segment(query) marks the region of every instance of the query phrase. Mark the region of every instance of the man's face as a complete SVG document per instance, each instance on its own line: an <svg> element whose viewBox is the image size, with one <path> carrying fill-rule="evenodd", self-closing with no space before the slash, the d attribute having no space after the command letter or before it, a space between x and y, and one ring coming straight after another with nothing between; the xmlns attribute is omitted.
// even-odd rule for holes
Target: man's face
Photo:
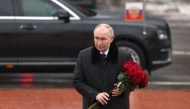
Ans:
<svg viewBox="0 0 190 109"><path fill-rule="evenodd" d="M110 45L114 38L114 36L110 36L110 33L108 29L101 27L97 28L94 32L94 40L95 46L97 49L98 50L102 52L105 52L110 46Z"/></svg>

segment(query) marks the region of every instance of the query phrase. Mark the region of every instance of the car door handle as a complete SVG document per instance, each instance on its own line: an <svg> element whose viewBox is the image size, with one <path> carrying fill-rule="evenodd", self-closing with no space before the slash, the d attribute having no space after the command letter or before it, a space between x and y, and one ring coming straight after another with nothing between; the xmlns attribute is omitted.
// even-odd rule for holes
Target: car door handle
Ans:
<svg viewBox="0 0 190 109"><path fill-rule="evenodd" d="M35 25L21 25L20 27L21 29L32 30L36 29L38 27Z"/></svg>

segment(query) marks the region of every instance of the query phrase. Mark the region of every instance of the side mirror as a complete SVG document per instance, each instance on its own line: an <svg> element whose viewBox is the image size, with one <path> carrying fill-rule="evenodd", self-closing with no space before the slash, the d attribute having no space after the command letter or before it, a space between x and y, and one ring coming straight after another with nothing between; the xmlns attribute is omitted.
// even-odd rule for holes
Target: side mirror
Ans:
<svg viewBox="0 0 190 109"><path fill-rule="evenodd" d="M57 16L59 19L60 20L64 20L66 22L64 23L69 23L70 21L70 14L64 10L59 10L58 12L53 15Z"/></svg>

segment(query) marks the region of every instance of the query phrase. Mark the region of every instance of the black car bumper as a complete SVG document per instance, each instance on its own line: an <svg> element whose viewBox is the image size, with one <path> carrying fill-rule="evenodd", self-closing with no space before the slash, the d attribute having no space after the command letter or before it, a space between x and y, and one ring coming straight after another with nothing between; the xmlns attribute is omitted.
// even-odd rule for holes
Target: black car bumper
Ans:
<svg viewBox="0 0 190 109"><path fill-rule="evenodd" d="M156 60L152 60L151 62L151 66L152 65L150 69L153 70L155 70L161 67L168 65L172 62L172 49L170 48L163 48L165 49L161 49L160 52L160 59Z"/></svg>

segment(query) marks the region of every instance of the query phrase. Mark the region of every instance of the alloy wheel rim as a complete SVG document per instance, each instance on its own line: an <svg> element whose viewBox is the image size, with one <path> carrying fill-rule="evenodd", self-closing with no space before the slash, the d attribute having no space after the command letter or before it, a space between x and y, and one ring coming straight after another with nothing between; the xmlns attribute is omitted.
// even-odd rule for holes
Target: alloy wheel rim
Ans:
<svg viewBox="0 0 190 109"><path fill-rule="evenodd" d="M131 54L131 56L136 63L140 64L140 58L137 52L133 49L129 47L119 47L119 48L129 51Z"/></svg>

